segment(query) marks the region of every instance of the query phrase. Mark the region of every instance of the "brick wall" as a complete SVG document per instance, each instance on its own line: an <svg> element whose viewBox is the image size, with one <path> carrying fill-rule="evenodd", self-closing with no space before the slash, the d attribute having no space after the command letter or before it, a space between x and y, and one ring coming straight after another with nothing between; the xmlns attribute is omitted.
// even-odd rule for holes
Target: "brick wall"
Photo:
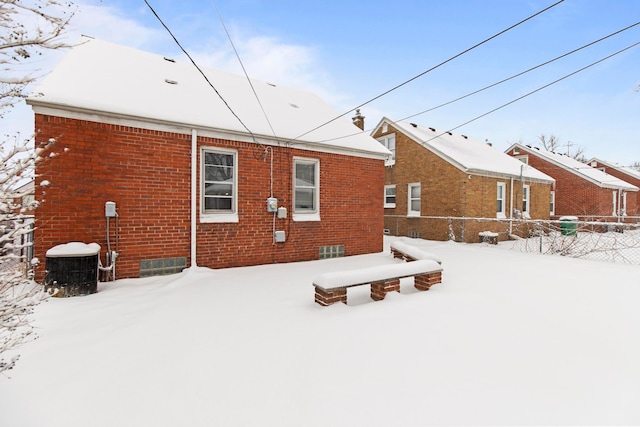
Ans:
<svg viewBox="0 0 640 427"><path fill-rule="evenodd" d="M42 163L37 170L37 184L46 179L52 183L44 195L37 195L43 203L36 213L35 254L42 262L37 271L37 278L42 279L46 249L71 241L96 242L102 246L103 261L106 248L104 205L106 201L117 202L118 248L117 278L138 277L140 260L163 258L187 257L190 266L191 135L120 126L36 114L37 142L53 137L59 138L56 151L66 151L60 156ZM380 201L383 185L384 161L273 146L273 194L289 212L288 219L276 219L276 230L286 230L286 243L273 244L273 214L267 212L265 200L270 196L270 169L271 151L265 158L263 148L251 143L198 137L199 146L232 148L238 151L238 223L197 223L197 265L216 268L318 259L319 246L345 245L345 256L382 251L383 210ZM320 222L294 222L291 217L293 155L320 160ZM112 245L115 245L116 221L111 219Z"/></svg>
<svg viewBox="0 0 640 427"><path fill-rule="evenodd" d="M373 136L377 138L387 134L395 133L396 141L396 154L395 165L385 167L385 185L396 185L396 208L385 208L385 228L395 235L407 235L417 232L421 238L436 240L448 240L450 221L442 219L408 218L408 183L421 182L421 216L468 218L496 218L497 182L504 182L506 187L505 212L508 218L511 205L511 179L507 177L501 178L467 174L389 125L387 132L382 133L381 129ZM505 239L508 226L493 222L457 221L454 231L456 241L477 242L479 231L493 231L501 233L501 239ZM549 219L550 209L550 184L524 182L530 186L530 213L532 218L541 219ZM513 180L514 209L520 207L522 202L521 180Z"/></svg>
<svg viewBox="0 0 640 427"><path fill-rule="evenodd" d="M635 186L640 188L640 179L635 177L596 161L592 166L597 168L601 168L607 173L615 177ZM627 198L627 216L636 216L640 215L640 191L638 192L629 192ZM632 198L635 199L635 209L632 210L629 202Z"/></svg>
<svg viewBox="0 0 640 427"><path fill-rule="evenodd" d="M605 219L614 220L613 211L613 189L603 188L576 175L567 170L534 155L528 154L528 164L546 174L556 179L555 190L555 217L566 215L577 216L585 220L594 220ZM637 212L637 197L628 197L627 202L628 212ZM510 155L514 155L513 151L509 153Z"/></svg>

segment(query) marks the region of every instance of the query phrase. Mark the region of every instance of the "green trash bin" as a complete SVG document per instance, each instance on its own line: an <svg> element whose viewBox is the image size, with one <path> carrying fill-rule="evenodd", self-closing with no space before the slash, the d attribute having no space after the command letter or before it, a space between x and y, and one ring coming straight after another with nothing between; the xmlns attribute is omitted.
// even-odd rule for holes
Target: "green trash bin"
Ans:
<svg viewBox="0 0 640 427"><path fill-rule="evenodd" d="M574 216L564 216L559 218L561 234L567 236L577 236L578 217Z"/></svg>

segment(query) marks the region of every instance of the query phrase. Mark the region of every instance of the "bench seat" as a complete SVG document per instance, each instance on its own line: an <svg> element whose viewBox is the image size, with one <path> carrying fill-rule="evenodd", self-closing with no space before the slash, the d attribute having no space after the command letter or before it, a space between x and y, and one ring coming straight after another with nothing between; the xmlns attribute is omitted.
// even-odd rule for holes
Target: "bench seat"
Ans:
<svg viewBox="0 0 640 427"><path fill-rule="evenodd" d="M433 284L441 283L442 268L440 264L432 259L422 259L411 262L386 265L357 269L324 273L316 277L313 282L315 289L315 303L325 306L338 302L347 303L347 288L371 284L371 297L375 300L381 300L385 298L386 293L394 291L400 292L400 279L407 277L414 277L414 286L419 290L428 290Z"/></svg>
<svg viewBox="0 0 640 427"><path fill-rule="evenodd" d="M417 247L401 242L393 242L390 246L391 254L396 258L403 259L406 261L413 261L425 259L429 259L435 261L439 264L443 263L438 257L432 253L423 250Z"/></svg>

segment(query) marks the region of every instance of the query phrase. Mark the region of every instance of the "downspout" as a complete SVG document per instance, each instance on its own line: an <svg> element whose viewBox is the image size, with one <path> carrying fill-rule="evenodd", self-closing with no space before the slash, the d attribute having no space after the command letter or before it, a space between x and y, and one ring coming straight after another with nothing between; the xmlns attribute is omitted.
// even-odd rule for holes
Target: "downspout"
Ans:
<svg viewBox="0 0 640 427"><path fill-rule="evenodd" d="M197 131L192 128L191 149L191 249L191 267L197 267L196 257L197 253L196 249L197 245L196 236L197 214L198 210L197 195L197 162L198 158L197 153Z"/></svg>
<svg viewBox="0 0 640 427"><path fill-rule="evenodd" d="M514 179L515 178L511 177L510 182L510 212L509 219L510 217L509 226L509 234L512 235L513 233L513 195Z"/></svg>

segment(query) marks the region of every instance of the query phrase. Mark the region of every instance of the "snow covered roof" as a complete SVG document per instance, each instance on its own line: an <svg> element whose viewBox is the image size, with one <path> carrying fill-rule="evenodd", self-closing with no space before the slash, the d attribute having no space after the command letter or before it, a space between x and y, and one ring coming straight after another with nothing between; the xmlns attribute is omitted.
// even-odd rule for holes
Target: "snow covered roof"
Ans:
<svg viewBox="0 0 640 427"><path fill-rule="evenodd" d="M373 133L385 123L394 127L448 162L469 174L473 174L519 178L544 182L555 182L553 178L492 147L486 143L466 136L438 130L434 128L421 126L413 123L393 121L385 117L376 128Z"/></svg>
<svg viewBox="0 0 640 427"><path fill-rule="evenodd" d="M605 161L597 158L593 158L586 163L590 165L595 161L608 167L619 171L626 174L631 177L636 179L640 179L640 171L630 167L626 166L622 166L616 163L612 162Z"/></svg>
<svg viewBox="0 0 640 427"><path fill-rule="evenodd" d="M629 191L638 191L639 188L604 172L579 161L569 156L545 150L516 143L506 150L507 152L517 147L522 152L526 152L545 160L578 176L603 188L618 189L623 189Z"/></svg>
<svg viewBox="0 0 640 427"><path fill-rule="evenodd" d="M76 112L191 128L230 133L234 135L250 135L217 94L216 90L256 138L263 140L304 144L307 149L338 151L356 155L385 158L391 154L386 148L355 126L349 118L341 117L315 131L304 134L340 115L314 94L254 80L250 80L268 118L266 118L246 77L211 69L201 68L215 91L191 62L181 62L158 55L94 39L86 38L84 42L72 48L50 74L46 76L27 101L36 112L53 110L62 115Z"/></svg>

